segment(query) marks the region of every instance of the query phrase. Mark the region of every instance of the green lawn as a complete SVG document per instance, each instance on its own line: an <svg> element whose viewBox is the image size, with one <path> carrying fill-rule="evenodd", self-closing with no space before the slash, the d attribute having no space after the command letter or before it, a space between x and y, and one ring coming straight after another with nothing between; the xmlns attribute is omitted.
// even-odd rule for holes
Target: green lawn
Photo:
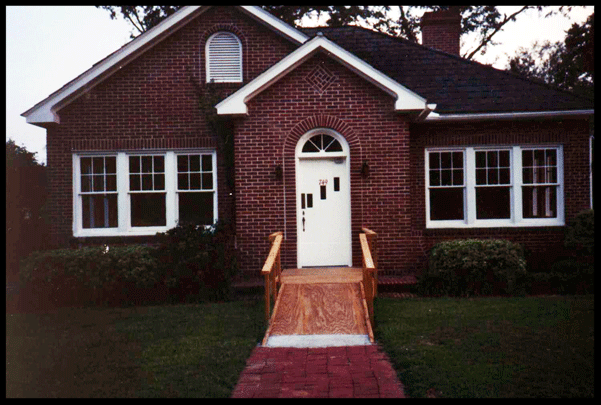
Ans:
<svg viewBox="0 0 601 405"><path fill-rule="evenodd" d="M262 301L241 301L231 303L161 306L129 308L61 309L48 314L7 315L6 366L6 381L7 397L229 397L251 352L265 332Z"/></svg>
<svg viewBox="0 0 601 405"><path fill-rule="evenodd" d="M6 366L7 397L229 397L250 354L265 332L262 300L224 303L123 308L61 309L45 314L7 315ZM376 338L389 355L409 396L472 397L594 397L594 296L568 297L493 298L471 299L377 299L375 304L376 322Z"/></svg>
<svg viewBox="0 0 601 405"><path fill-rule="evenodd" d="M379 298L375 304L376 338L390 356L408 395L413 398L427 396L469 398L502 397L594 397L594 296L574 296L570 297L542 297L461 299L445 298L396 300Z"/></svg>

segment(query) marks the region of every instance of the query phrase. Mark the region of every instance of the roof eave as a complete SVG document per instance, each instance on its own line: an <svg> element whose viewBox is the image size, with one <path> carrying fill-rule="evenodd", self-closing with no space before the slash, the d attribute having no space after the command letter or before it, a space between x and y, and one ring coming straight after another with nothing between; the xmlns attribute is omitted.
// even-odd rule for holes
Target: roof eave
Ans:
<svg viewBox="0 0 601 405"><path fill-rule="evenodd" d="M45 124L60 123L60 118L56 112L122 67L151 47L157 44L182 27L190 20L207 10L210 6L185 6L163 21L156 26L139 36L103 60L98 63L76 78L20 115L26 118L27 123L41 126ZM309 37L256 6L236 6L251 17L268 25L290 40L299 44L305 42Z"/></svg>
<svg viewBox="0 0 601 405"><path fill-rule="evenodd" d="M498 112L486 113L447 114L438 114L434 113L425 118L424 122L428 123L447 122L481 121L500 120L515 120L538 119L551 119L574 118L585 118L594 115L594 109L582 109L580 110L564 110L550 111L514 112L502 113Z"/></svg>
<svg viewBox="0 0 601 405"><path fill-rule="evenodd" d="M307 60L318 52L323 52L395 98L395 111L422 111L428 108L425 99L403 86L323 36L316 36L249 83L215 106L219 115L240 115L247 114L247 102L274 84L288 73Z"/></svg>

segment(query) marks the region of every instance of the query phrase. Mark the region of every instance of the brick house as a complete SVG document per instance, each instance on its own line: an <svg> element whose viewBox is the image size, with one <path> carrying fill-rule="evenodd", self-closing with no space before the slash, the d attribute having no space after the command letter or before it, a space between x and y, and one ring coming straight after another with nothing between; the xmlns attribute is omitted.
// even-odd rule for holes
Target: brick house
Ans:
<svg viewBox="0 0 601 405"><path fill-rule="evenodd" d="M593 103L585 98L459 57L459 16L451 13L426 14L423 21L423 46L358 27L295 29L257 7L188 6L102 60L25 113L27 122L47 129L48 168L50 172L52 233L55 244L115 243L148 241L185 219L208 225L220 220L234 222L239 265L244 273L258 275L268 250L267 234L284 231L282 267L361 266L357 235L363 225L379 233L379 268L386 275L416 274L423 266L430 246L444 239L501 237L524 244L534 267L546 265L562 247L564 227L578 212L591 207L590 131Z"/></svg>

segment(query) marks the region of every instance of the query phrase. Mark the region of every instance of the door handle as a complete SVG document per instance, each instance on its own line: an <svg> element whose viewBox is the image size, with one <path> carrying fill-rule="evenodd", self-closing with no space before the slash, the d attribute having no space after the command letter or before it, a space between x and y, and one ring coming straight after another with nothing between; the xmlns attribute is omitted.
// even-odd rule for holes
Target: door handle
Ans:
<svg viewBox="0 0 601 405"><path fill-rule="evenodd" d="M305 217L302 218L303 232L305 232Z"/></svg>

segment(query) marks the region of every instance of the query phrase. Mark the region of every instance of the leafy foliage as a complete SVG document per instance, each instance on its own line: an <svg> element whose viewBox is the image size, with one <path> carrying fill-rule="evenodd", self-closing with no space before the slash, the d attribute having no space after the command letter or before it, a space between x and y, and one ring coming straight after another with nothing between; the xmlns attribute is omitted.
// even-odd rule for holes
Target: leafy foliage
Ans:
<svg viewBox="0 0 601 405"><path fill-rule="evenodd" d="M103 246L86 247L79 249L62 249L34 252L21 262L21 277L22 283L45 283L58 285L76 281L89 288L109 288L118 283L131 283L140 288L151 288L161 281L161 275L151 247L139 245L109 247Z"/></svg>
<svg viewBox="0 0 601 405"><path fill-rule="evenodd" d="M567 90L571 90L582 95L592 98L594 94L594 12L582 25L574 24L568 31L565 40L552 43L548 41L537 44L531 49L520 48L519 52L509 61L509 70L526 77L535 78Z"/></svg>
<svg viewBox="0 0 601 405"><path fill-rule="evenodd" d="M576 249L586 255L594 255L594 241L595 237L594 235L595 231L594 226L594 210L591 209L580 212L574 219L566 231L566 236L565 241L566 247Z"/></svg>
<svg viewBox="0 0 601 405"><path fill-rule="evenodd" d="M456 296L493 293L494 283L503 283L507 285L505 292L511 294L522 293L522 283L526 273L526 265L523 249L519 244L504 240L482 240L469 239L440 242L431 249L429 260L429 266L420 277L419 286L424 294L444 294Z"/></svg>
<svg viewBox="0 0 601 405"><path fill-rule="evenodd" d="M190 288L194 290L194 294L201 300L217 300L228 299L231 291L231 282L237 268L233 246L233 233L228 225L220 223L211 228L207 228L189 223L183 223L165 233L158 234L161 241L156 253L160 267L164 269L166 285L172 288L177 287L181 289Z"/></svg>
<svg viewBox="0 0 601 405"><path fill-rule="evenodd" d="M6 143L6 246L6 264L7 274L17 274L19 261L33 251L47 247L48 242L49 230L46 206L47 199L46 176L47 168L37 162L34 153L28 151L23 147L16 145L14 141L9 139Z"/></svg>
<svg viewBox="0 0 601 405"><path fill-rule="evenodd" d="M475 33L479 36L476 46L462 56L472 60L477 53L484 54L488 46L495 45L493 38L499 32L508 24L516 20L519 15L531 9L536 9L541 13L545 12L545 17L559 13L568 13L573 6L546 7L540 6L523 6L516 11L509 15L502 14L496 6L260 6L292 26L299 26L304 17L318 17L327 16L326 25L332 27L351 25L359 25L368 26L376 30L417 42L420 29L421 14L425 11L435 11L444 10L454 7L458 9L462 17L462 34ZM109 11L112 20L120 13L124 19L129 21L139 34L155 26L163 19L177 11L181 6L95 6ZM389 13L393 7L398 7L399 19L391 18Z"/></svg>

